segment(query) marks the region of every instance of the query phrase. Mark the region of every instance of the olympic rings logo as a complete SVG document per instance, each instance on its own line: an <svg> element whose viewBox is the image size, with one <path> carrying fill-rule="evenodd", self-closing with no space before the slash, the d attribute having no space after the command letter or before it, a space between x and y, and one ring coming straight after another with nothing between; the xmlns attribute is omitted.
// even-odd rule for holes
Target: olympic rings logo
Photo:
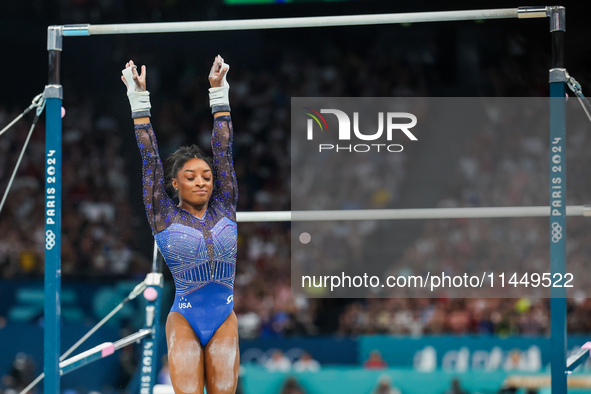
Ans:
<svg viewBox="0 0 591 394"><path fill-rule="evenodd" d="M45 242L45 248L48 250L50 250L55 246L56 242L55 240L56 236L54 232L50 230L47 230L45 234L46 235Z"/></svg>
<svg viewBox="0 0 591 394"><path fill-rule="evenodd" d="M553 222L551 228L551 238L553 243L557 243L562 237L562 228L559 223L555 222Z"/></svg>

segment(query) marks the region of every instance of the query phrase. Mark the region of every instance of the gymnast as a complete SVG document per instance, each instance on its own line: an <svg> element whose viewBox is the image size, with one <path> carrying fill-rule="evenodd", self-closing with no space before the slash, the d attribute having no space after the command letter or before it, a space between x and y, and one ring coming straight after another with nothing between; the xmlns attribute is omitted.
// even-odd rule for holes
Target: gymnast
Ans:
<svg viewBox="0 0 591 394"><path fill-rule="evenodd" d="M229 85L225 79L229 68L219 54L215 59L208 77L211 86L209 93L213 117L212 147L213 159L209 158L195 145L180 148L170 156L171 169L167 177L179 200L178 206L165 190L164 171L150 117L149 93L146 89L146 67L142 66L140 75L133 61L126 63L122 78L126 86L135 126L135 134L142 158L143 186L143 199L148 220L159 248L173 276L176 290L174 302L166 322L166 332L170 373L175 394L204 393L204 386L209 394L235 393L238 379L239 359L237 319L233 309L233 289L237 249L236 207L238 192L232 157L233 131L228 97Z"/></svg>

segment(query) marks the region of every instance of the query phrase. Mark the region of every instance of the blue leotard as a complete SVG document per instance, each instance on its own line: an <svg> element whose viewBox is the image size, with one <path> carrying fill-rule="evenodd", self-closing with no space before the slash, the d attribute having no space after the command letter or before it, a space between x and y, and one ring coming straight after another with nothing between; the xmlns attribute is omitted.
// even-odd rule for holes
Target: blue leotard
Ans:
<svg viewBox="0 0 591 394"><path fill-rule="evenodd" d="M147 216L158 246L173 276L176 289L174 303L171 310L184 316L193 328L203 348L233 309L233 288L235 276L237 245L236 207L238 192L232 157L233 128L230 116L222 116L214 119L212 137L214 188L204 217L199 218L176 206L165 190L163 169L154 132L151 124L135 125L135 133L143 162L143 198Z"/></svg>

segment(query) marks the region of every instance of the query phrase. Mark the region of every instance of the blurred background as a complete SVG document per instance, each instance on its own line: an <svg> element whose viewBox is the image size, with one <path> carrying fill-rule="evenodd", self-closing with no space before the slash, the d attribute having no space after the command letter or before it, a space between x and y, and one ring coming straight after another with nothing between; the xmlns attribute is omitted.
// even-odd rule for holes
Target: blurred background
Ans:
<svg viewBox="0 0 591 394"><path fill-rule="evenodd" d="M195 143L209 151L212 120L207 101L208 73L213 57L220 53L233 68L228 76L234 128L234 160L239 189L238 211L290 210L290 97L422 97L548 97L548 70L550 66L550 37L548 19L459 22L377 26L64 38L61 73L66 113L63 122L62 346L65 350L124 298L151 268L152 238L141 201L141 164L120 72L128 59L147 66L154 127L163 157L181 145ZM550 312L548 299L511 298L431 299L320 299L292 298L290 287L290 223L245 223L239 225L235 309L240 324L241 393L485 393L508 392L545 392L548 381ZM0 3L0 68L5 76L0 83L0 129L23 111L47 82L46 27L53 24L147 22L336 15L515 7L522 5L504 1L302 1L252 1L120 0L7 0ZM547 205L547 129L529 136L505 135L485 130L465 136L451 136L458 150L425 161L405 155L396 156L387 188L377 189L367 205L358 206L354 197L342 199L342 209L465 206ZM16 394L42 370L43 284L43 217L44 119L36 128L0 219L0 393ZM433 266L465 264L494 255L507 261L548 260L548 220L524 219L499 222L483 220L436 220L407 223L391 247L397 275L417 261L430 261ZM62 378L62 389L69 394L137 392L138 348L128 347L111 357ZM591 90L588 4L571 0L560 3L567 9L566 62L568 72L582 84L584 94ZM589 203L590 126L569 131L568 205ZM584 290L568 299L569 350L582 345L591 334L591 302ZM0 138L0 191L4 192L32 119L31 114ZM85 348L125 336L143 326L143 304L139 301L127 305ZM589 221L568 219L568 265L583 271L591 256ZM431 172L439 181L432 190L420 192L409 186L416 168ZM570 379L580 392L591 392L588 364ZM361 245L373 232L351 227L340 234ZM175 289L166 267L163 318L170 307ZM166 382L166 358L161 361L161 382Z"/></svg>

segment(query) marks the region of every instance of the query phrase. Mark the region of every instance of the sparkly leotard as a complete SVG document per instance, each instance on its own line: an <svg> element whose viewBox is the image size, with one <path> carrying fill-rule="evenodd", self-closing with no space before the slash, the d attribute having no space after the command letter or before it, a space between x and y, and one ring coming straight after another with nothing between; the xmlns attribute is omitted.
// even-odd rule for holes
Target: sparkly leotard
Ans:
<svg viewBox="0 0 591 394"><path fill-rule="evenodd" d="M135 133L143 162L143 198L147 216L158 246L173 276L176 289L174 303L171 310L182 314L191 325L204 347L233 309L233 294L237 249L236 205L238 196L237 184L233 166L232 151L233 128L230 116L222 116L214 119L214 126L212 134L213 168L215 182L206 213L200 218L176 206L165 190L163 169L154 132L150 124L135 125Z"/></svg>

